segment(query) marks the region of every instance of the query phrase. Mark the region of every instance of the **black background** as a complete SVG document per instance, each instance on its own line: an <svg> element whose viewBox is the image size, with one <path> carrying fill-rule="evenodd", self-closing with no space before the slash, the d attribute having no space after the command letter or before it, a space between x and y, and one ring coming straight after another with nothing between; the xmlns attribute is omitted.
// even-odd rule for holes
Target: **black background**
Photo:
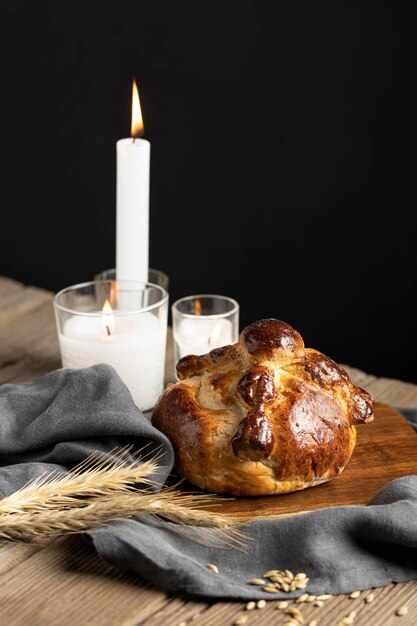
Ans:
<svg viewBox="0 0 417 626"><path fill-rule="evenodd" d="M1 1L0 30L1 86L0 127L1 240L0 274L55 290L86 280L115 263L115 141L129 135L132 75L137 77L146 129L152 147L150 265L170 274L170 301L194 293L222 293L236 298L241 306L241 326L270 315L287 321L301 332L307 344L325 352L332 358L376 373L416 381L416 256L414 231L416 151L416 2L394 2L150 1Z"/></svg>

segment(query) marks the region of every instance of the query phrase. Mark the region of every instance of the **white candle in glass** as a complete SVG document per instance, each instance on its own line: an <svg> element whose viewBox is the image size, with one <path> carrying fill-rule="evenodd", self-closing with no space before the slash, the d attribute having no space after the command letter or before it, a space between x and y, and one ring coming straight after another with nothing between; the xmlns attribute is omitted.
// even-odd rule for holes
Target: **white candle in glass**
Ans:
<svg viewBox="0 0 417 626"><path fill-rule="evenodd" d="M163 389L166 336L166 324L150 312L122 315L112 314L111 309L104 307L102 314L86 315L75 315L67 319L59 336L62 364L65 368L78 368L87 367L97 363L106 363L113 366L129 389L137 406L142 410L148 410L152 408Z"/></svg>
<svg viewBox="0 0 417 626"><path fill-rule="evenodd" d="M116 210L116 271L118 280L129 280L146 282L148 278L149 254L149 188L150 166L150 141L138 138L144 133L144 128L136 82L134 80L132 94L132 110L131 137L117 141L117 187Z"/></svg>
<svg viewBox="0 0 417 626"><path fill-rule="evenodd" d="M210 319L203 316L196 316L195 319L188 318L182 319L174 329L174 341L176 345L176 354L179 359L190 354L194 354L198 355L206 353L215 348L233 343L233 327L231 322L227 319Z"/></svg>

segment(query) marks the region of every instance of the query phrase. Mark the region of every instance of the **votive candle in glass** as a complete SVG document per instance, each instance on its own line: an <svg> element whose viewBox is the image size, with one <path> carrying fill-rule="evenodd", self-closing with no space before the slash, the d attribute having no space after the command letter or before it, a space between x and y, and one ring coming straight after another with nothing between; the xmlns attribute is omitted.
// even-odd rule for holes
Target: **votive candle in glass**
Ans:
<svg viewBox="0 0 417 626"><path fill-rule="evenodd" d="M57 293L54 299L54 306L63 368L83 368L98 363L106 363L113 366L129 389L137 406L143 411L151 410L164 387L164 376L168 303L168 293L162 288L154 284L131 281L116 281L105 280L89 282L69 287Z"/></svg>
<svg viewBox="0 0 417 626"><path fill-rule="evenodd" d="M212 294L202 294L181 298L172 304L172 316L174 351L174 357L176 362L181 358L190 354L200 355L208 352L212 349L237 342L239 335L239 305L236 300L225 296Z"/></svg>

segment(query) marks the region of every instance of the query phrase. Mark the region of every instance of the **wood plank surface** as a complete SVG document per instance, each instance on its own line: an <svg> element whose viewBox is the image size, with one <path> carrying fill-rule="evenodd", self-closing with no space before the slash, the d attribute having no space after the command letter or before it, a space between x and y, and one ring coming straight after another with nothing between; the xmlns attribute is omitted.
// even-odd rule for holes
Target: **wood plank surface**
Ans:
<svg viewBox="0 0 417 626"><path fill-rule="evenodd" d="M144 583L139 577L120 573L102 562L89 544L80 537L52 540L47 546L0 543L0 626L177 626L181 624L201 626L231 626L236 618L245 613L245 604L238 602L215 602L173 594L167 594ZM29 288L8 278L0 278L0 384L33 379L60 366L51 292ZM417 622L417 581L411 581L403 584L391 584L373 591L375 598L371 603L364 602L370 592L364 592L355 600L343 595L330 598L321 609L309 604L295 605L302 610L305 625L315 618L318 626L334 626L353 610L357 611L354 626L415 626ZM376 401L393 406L417 406L417 385L386 378L378 378L350 366L344 365L355 383L367 389ZM276 609L276 601L270 601L265 608L247 612L247 626L283 625L288 617L284 611ZM167 379L173 380L171 341L168 337ZM409 612L403 617L396 616L396 609L406 604ZM16 306L9 306L18 293Z"/></svg>

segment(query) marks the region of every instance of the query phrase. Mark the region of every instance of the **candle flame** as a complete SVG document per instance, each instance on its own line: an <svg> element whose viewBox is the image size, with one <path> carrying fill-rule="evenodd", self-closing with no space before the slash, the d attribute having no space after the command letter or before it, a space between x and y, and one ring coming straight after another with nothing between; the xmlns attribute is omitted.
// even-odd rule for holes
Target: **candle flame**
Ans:
<svg viewBox="0 0 417 626"><path fill-rule="evenodd" d="M114 319L113 310L108 299L106 299L102 309L102 323L103 329L107 335L111 335L114 330Z"/></svg>
<svg viewBox="0 0 417 626"><path fill-rule="evenodd" d="M202 310L201 303L199 299L196 299L194 302L194 313L196 316L200 316L202 312Z"/></svg>
<svg viewBox="0 0 417 626"><path fill-rule="evenodd" d="M144 126L141 109L138 90L137 85L135 80L133 80L132 91L132 104L131 127L131 136L134 138L138 138L144 134Z"/></svg>
<svg viewBox="0 0 417 626"><path fill-rule="evenodd" d="M118 289L117 284L115 281L111 281L110 288L110 308L117 308L118 304ZM104 306L106 306L106 302L105 304Z"/></svg>
<svg viewBox="0 0 417 626"><path fill-rule="evenodd" d="M217 341L220 335L222 327L220 322L218 322L214 327L208 338L208 345L210 346Z"/></svg>

